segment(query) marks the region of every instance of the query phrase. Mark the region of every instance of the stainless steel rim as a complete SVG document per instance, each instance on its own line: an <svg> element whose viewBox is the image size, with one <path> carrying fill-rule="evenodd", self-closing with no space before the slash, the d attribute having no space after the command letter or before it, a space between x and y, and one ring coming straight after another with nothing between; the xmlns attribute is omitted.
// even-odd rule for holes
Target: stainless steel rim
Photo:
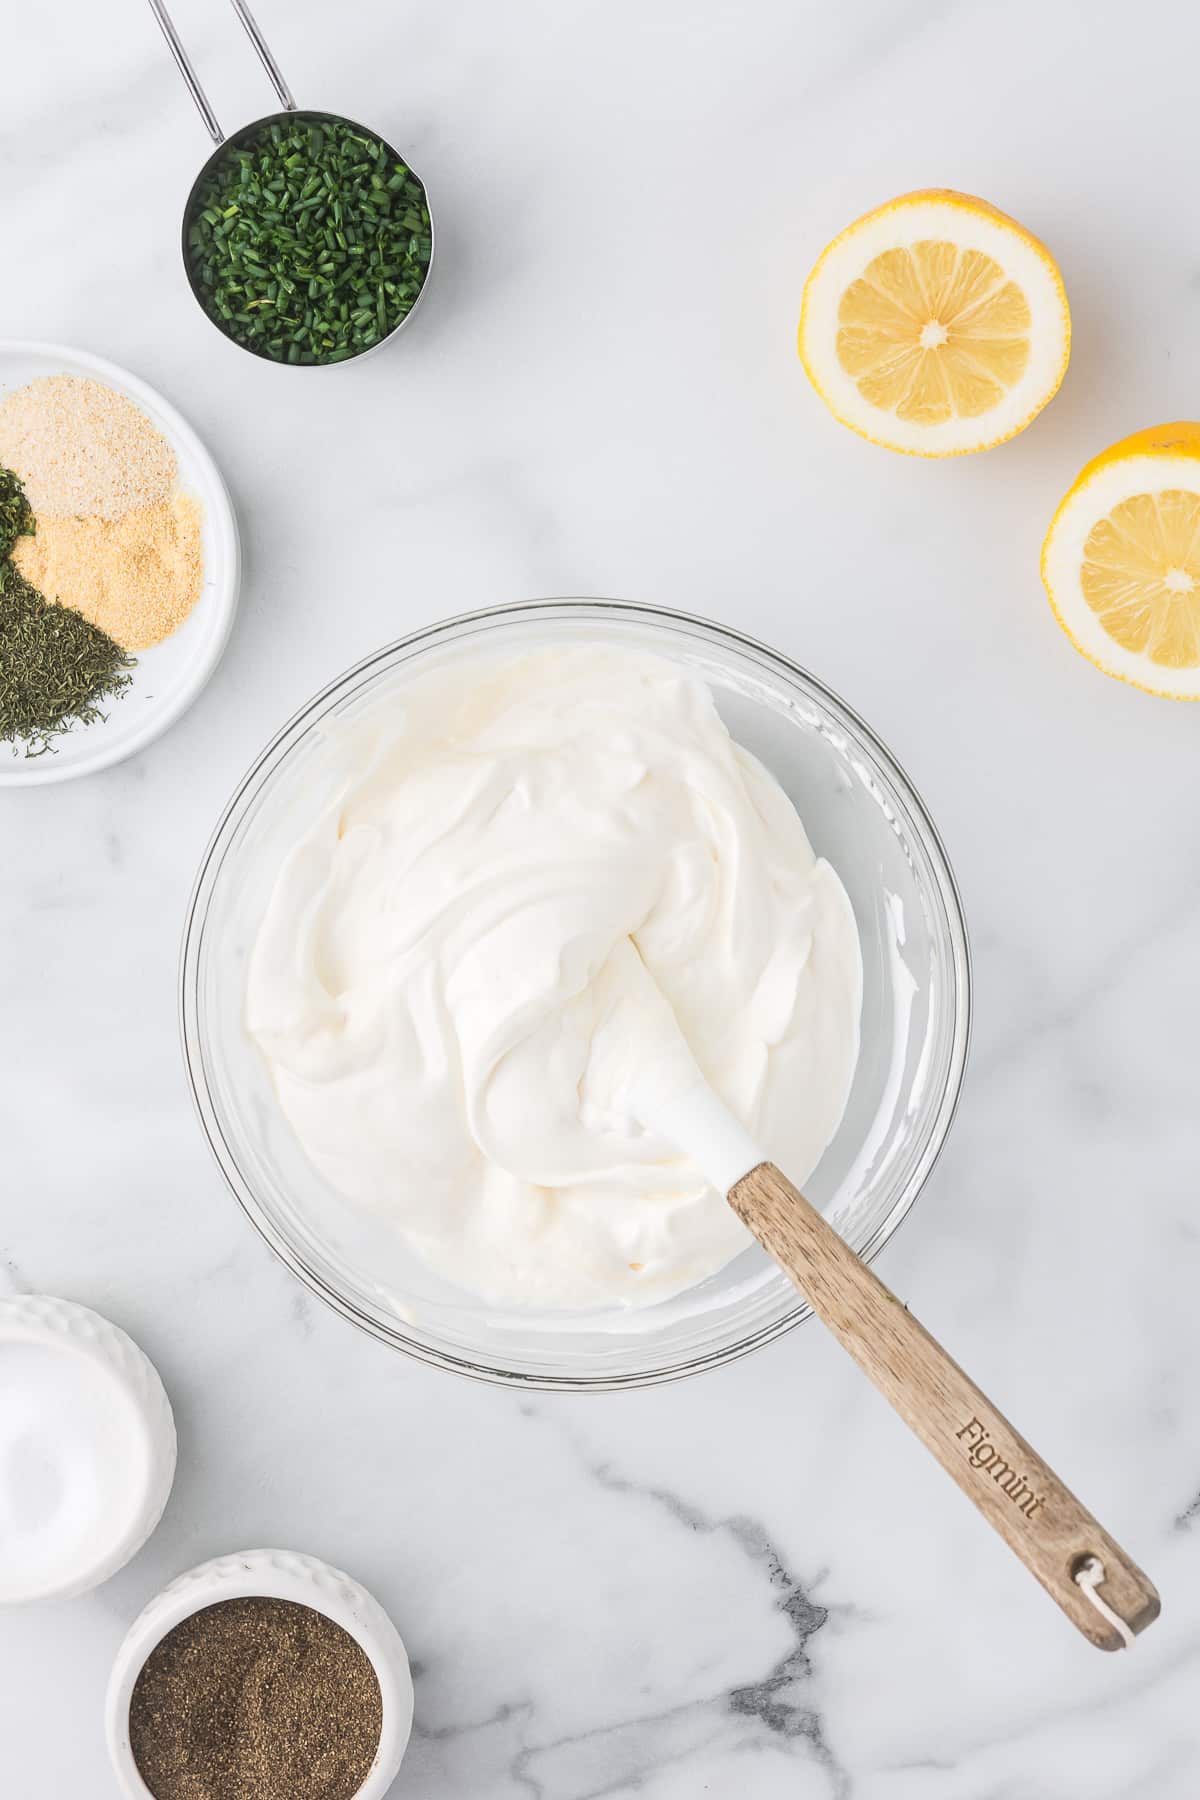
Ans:
<svg viewBox="0 0 1200 1800"><path fill-rule="evenodd" d="M952 949L955 995L951 1048L943 1093L919 1159L897 1199L859 1254L870 1264L908 1216L940 1156L960 1102L972 1027L972 977L969 941L959 888L939 832L918 792L897 759L853 708L793 659L736 628L680 610L610 598L548 597L454 615L395 640L340 674L297 711L271 739L237 785L207 845L189 901L180 959L180 1030L189 1087L200 1124L228 1187L258 1233L298 1279L335 1311L373 1337L429 1365L493 1384L549 1392L609 1392L654 1386L727 1364L778 1339L813 1315L803 1298L781 1317L733 1343L661 1368L614 1376L548 1375L501 1369L431 1346L360 1312L311 1267L262 1212L224 1138L202 1072L203 1057L198 1027L198 983L203 903L214 886L244 797L283 747L337 693L403 649L411 650L474 624L519 615L592 610L688 625L764 656L785 669L864 739L897 786L916 835L926 843Z"/></svg>
<svg viewBox="0 0 1200 1800"><path fill-rule="evenodd" d="M307 372L344 369L359 363L391 345L417 313L428 287L436 250L436 230L427 186L417 171L380 133L344 115L304 108L286 110L266 115L222 139L205 162L191 188L184 211L180 237L182 260L186 281L203 315L225 341L270 366L287 370ZM409 310L384 338L367 348L337 362L292 364L273 357L239 341L228 333L206 304L194 277L189 258L188 230L199 189L213 168L229 153L266 126L291 120L341 123L383 143L392 159L404 164L421 186L430 220L430 254L421 286Z"/></svg>

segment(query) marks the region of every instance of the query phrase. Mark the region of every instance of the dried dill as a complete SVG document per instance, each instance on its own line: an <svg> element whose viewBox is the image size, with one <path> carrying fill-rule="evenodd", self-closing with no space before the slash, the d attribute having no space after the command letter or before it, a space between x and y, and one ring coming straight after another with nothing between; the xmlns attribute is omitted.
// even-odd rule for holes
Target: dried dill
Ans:
<svg viewBox="0 0 1200 1800"><path fill-rule="evenodd" d="M33 515L19 478L9 470L0 468L0 589L4 583L4 564L9 557L17 538L23 535L32 535L35 530Z"/></svg>
<svg viewBox="0 0 1200 1800"><path fill-rule="evenodd" d="M97 702L120 693L130 685L133 660L106 634L74 610L45 600L9 562L0 564L0 742L13 743L14 753L34 757L54 749L52 739L76 722L88 724L104 716Z"/></svg>
<svg viewBox="0 0 1200 1800"><path fill-rule="evenodd" d="M25 580L10 559L17 537L34 534L36 525L21 482L13 472L0 467L0 742L13 744L13 755L38 756L54 749L52 739L76 722L87 724L105 716L97 703L128 688L135 661L108 635L72 609L49 601Z"/></svg>

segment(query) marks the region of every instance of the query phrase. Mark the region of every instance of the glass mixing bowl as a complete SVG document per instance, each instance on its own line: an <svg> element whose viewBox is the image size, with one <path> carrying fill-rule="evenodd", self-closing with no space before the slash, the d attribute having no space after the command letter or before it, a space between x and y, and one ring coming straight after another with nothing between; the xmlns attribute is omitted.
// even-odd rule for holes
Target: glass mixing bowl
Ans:
<svg viewBox="0 0 1200 1800"><path fill-rule="evenodd" d="M278 1107L264 1064L242 1025L247 959L280 863L341 782L336 722L359 722L393 701L413 674L489 652L588 640L659 653L706 680L733 736L771 769L794 801L817 853L830 860L851 896L862 941L864 978L861 1054L844 1120L805 1190L858 1253L870 1259L911 1207L941 1148L956 1106L967 1052L970 993L968 947L958 894L935 828L902 770L862 721L817 681L783 656L725 626L626 602L563 599L518 605L451 619L385 648L332 683L283 728L251 768L227 808L203 860L186 925L181 970L182 1030L191 1086L202 1124L222 1171L252 1223L297 1276L333 1308L384 1341L441 1367L496 1381L571 1390L644 1385L717 1365L775 1338L810 1314L793 1285L756 1245L682 1296L644 1309L571 1313L495 1308L447 1284L400 1245L385 1224L342 1200L308 1165Z"/></svg>

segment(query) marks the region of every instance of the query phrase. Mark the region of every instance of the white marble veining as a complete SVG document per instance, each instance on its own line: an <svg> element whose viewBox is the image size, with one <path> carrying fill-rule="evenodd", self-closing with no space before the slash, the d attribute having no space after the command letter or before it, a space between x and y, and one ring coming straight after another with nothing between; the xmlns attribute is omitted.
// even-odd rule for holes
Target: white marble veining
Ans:
<svg viewBox="0 0 1200 1800"><path fill-rule="evenodd" d="M392 351L356 369L298 375L257 364L220 340L194 307L178 268L178 214L207 144L146 8L64 0L5 18L1 333L76 342L140 371L188 413L227 471L246 534L245 607L226 661L194 712L139 760L80 784L3 795L0 932L3 1152L0 1259L18 1283L106 1311L155 1357L177 1408L180 1475L162 1527L129 1569L88 1599L0 1615L0 1792L14 1800L96 1800L110 1793L100 1703L115 1644L149 1594L185 1566L232 1547L273 1543L319 1554L368 1583L394 1614L417 1663L417 1730L395 1800L1193 1800L1200 1788L1200 1493L1196 1051L1200 918L1195 709L1149 700L1090 671L1052 625L1036 573L1051 509L1083 460L1127 430L1197 412L1200 342L1194 115L1200 13L1167 0L949 5L799 0L405 0L259 0L260 18L300 99L373 121L413 156L437 207L439 262L422 316ZM1131 1654L1103 1659L1082 1643L814 1325L737 1366L677 1387L603 1399L532 1398L470 1386L400 1359L309 1301L244 1224L194 1126L176 1047L175 963L183 909L202 846L237 776L287 712L381 641L457 609L552 592L627 594L732 620L799 657L862 711L897 752L934 810L962 883L976 954L977 1039L961 1111L941 1166L880 1267L1157 1579L1165 1614ZM892 193L935 182L981 192L1041 233L1060 257L1075 314L1075 355L1061 397L1024 437L990 455L932 466L879 453L833 424L805 383L792 342L804 272L833 231ZM267 110L267 87L228 7L179 0L174 10L228 124Z"/></svg>

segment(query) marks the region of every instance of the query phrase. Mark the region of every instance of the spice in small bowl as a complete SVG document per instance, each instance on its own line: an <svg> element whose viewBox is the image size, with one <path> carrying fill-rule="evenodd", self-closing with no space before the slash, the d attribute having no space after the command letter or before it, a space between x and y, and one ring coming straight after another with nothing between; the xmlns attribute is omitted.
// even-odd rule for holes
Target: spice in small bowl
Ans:
<svg viewBox="0 0 1200 1800"><path fill-rule="evenodd" d="M106 1702L106 1738L118 1785L126 1800L384 1800L399 1770L413 1722L413 1686L404 1645L390 1620L370 1594L347 1575L313 1558L282 1550L258 1550L220 1558L183 1574L159 1594L132 1625L115 1659Z"/></svg>
<svg viewBox="0 0 1200 1800"><path fill-rule="evenodd" d="M37 526L21 480L14 472L0 466L0 742L32 758L46 753L63 730L104 717L101 703L130 687L133 659L110 635L73 608L50 601L24 577L17 560L26 541L34 538Z"/></svg>
<svg viewBox="0 0 1200 1800"><path fill-rule="evenodd" d="M384 139L351 121L333 115L297 112L251 125L221 145L198 179L186 212L183 233L185 265L193 291L211 320L238 345L268 360L291 365L327 365L352 359L377 347L405 322L423 291L433 252L433 231L424 185Z"/></svg>
<svg viewBox="0 0 1200 1800"><path fill-rule="evenodd" d="M236 1795L241 1800L350 1800L361 1790L374 1761L383 1726L380 1685L369 1658L352 1636L324 1614L294 1602L258 1596L218 1602L185 1618L154 1648L137 1678L130 1708L130 1741L138 1771L155 1800L207 1800Z"/></svg>
<svg viewBox="0 0 1200 1800"><path fill-rule="evenodd" d="M129 652L147 651L183 624L201 595L203 576L201 509L194 498L180 490L177 455L156 425L132 399L102 382L63 374L29 382L0 400L0 457L21 475L35 520L11 552L17 569L34 588L60 604L76 609Z"/></svg>
<svg viewBox="0 0 1200 1800"><path fill-rule="evenodd" d="M55 749L62 733L107 717L105 704L129 690L136 654L156 646L183 624L200 598L204 580L201 507L179 484L178 457L144 409L105 382L63 372L29 381L0 397L0 744L12 744L14 756L36 757Z"/></svg>

